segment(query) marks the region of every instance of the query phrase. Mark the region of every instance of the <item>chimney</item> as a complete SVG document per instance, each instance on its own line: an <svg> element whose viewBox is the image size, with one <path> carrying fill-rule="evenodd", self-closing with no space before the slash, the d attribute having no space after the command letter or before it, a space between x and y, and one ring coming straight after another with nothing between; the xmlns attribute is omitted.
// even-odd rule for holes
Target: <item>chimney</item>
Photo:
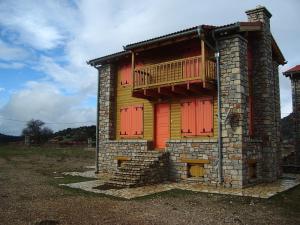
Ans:
<svg viewBox="0 0 300 225"><path fill-rule="evenodd" d="M275 99L279 99L279 95L278 80L275 78L278 77L278 69L275 65L273 68L272 49L272 37L270 29L270 22L271 14L264 6L257 6L257 8L246 11L249 22L262 22L262 31L256 32L255 36L250 39L253 52L253 68L252 76L254 87L252 91L253 93L253 114L254 133L255 137L262 140L262 176L264 181L275 181L280 175L280 145L279 132L280 126L278 121L280 117L280 106L277 104Z"/></svg>
<svg viewBox="0 0 300 225"><path fill-rule="evenodd" d="M248 21L251 22L255 22L259 21L265 24L265 27L269 29L268 30L270 29L270 19L272 16L272 15L264 6L258 5L255 9L247 10L246 13L248 17Z"/></svg>

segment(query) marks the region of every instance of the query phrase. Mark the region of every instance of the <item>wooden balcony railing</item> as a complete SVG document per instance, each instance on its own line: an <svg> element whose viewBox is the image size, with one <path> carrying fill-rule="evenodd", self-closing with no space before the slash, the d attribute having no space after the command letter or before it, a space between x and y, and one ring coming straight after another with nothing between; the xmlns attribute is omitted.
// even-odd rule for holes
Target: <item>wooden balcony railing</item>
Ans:
<svg viewBox="0 0 300 225"><path fill-rule="evenodd" d="M191 81L199 81L204 83L208 81L215 80L215 74L216 66L214 61L210 60L202 60L201 55L196 57L187 58L156 64L150 65L135 69L133 75L133 89L148 88L158 86L164 86L169 85Z"/></svg>

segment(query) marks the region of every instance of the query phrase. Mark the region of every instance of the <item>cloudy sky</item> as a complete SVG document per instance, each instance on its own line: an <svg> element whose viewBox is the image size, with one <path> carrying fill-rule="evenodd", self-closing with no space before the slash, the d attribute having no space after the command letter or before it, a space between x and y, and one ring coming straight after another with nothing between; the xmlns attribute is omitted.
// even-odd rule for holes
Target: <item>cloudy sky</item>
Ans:
<svg viewBox="0 0 300 225"><path fill-rule="evenodd" d="M299 42L300 0L273 0L265 1L247 0L243 1L237 0L200 1L196 0L183 1L179 0L152 0L146 1L126 0L122 1L110 0L48 0L0 0L0 133L13 134L19 135L24 126L24 122L32 118L44 120L54 130L70 127L95 124L96 116L96 88L97 74L96 70L87 66L86 61L91 59L122 50L122 46L131 43L197 25L204 24L221 25L238 21L247 21L245 10L254 8L258 5L265 5L273 15L271 20L272 32L288 62L285 66L280 68L280 72L300 63L300 47ZM282 117L291 112L291 98L290 81L280 75Z"/></svg>

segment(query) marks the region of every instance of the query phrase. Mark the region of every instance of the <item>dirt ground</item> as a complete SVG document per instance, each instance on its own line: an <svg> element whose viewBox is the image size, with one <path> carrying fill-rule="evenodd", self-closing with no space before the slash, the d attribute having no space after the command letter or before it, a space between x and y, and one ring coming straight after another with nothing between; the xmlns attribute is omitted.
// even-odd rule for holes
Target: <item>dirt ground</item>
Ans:
<svg viewBox="0 0 300 225"><path fill-rule="evenodd" d="M61 176L60 173L66 171L83 170L85 166L94 164L94 153L76 149L45 149L41 148L21 149L0 146L0 225L7 225L27 224L42 225L69 224L170 224L226 224L230 225L255 224L274 224L278 225L285 224L300 224L300 186L267 200L220 195L195 193L176 190L132 200L122 200L58 186L59 183L78 181L82 178L68 177L57 179L53 177Z"/></svg>

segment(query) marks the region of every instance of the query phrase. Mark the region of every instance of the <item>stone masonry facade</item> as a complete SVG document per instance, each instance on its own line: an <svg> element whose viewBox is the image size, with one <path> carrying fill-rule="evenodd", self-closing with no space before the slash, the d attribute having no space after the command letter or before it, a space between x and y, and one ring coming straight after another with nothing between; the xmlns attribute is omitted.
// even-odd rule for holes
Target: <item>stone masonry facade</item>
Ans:
<svg viewBox="0 0 300 225"><path fill-rule="evenodd" d="M281 175L280 166L281 153L280 152L280 137L279 133L280 129L280 124L279 120L280 116L279 90L278 67L272 60L272 44L271 46L272 38L270 28L270 19L272 15L263 6L252 10L247 11L248 19L251 22L255 22L259 21L262 22L262 30L252 42L254 58L253 73L253 83L255 84L255 88L253 88L254 110L254 136L262 140L262 156L263 164L262 173L263 181L274 181Z"/></svg>
<svg viewBox="0 0 300 225"><path fill-rule="evenodd" d="M300 74L296 74L299 76L294 76L291 78L292 84L292 92L293 106L293 110L294 128L294 134L295 146L296 160L296 164L299 165L300 165Z"/></svg>
<svg viewBox="0 0 300 225"><path fill-rule="evenodd" d="M188 171L187 162L184 162L183 159L189 159L193 160L202 159L210 161L204 164L204 170L205 172L203 178L199 178L197 182L202 182L208 184L213 184L217 185L218 181L217 165L218 159L218 149L217 140L211 139L213 140L187 140L183 141L175 140L170 140L167 144L166 152L167 150L170 154L169 165L169 176L170 180L176 181L185 180L188 178Z"/></svg>
<svg viewBox="0 0 300 225"><path fill-rule="evenodd" d="M114 121L115 117L116 83L116 71L112 64L107 64L99 68L99 74L100 78L99 87L99 99L100 103L99 116L99 153L98 157L99 167L100 172L108 173L117 170L117 164L116 157L119 156L123 156L132 157L133 155L141 153L148 150L149 142L145 140L115 140L115 132L116 126Z"/></svg>
<svg viewBox="0 0 300 225"><path fill-rule="evenodd" d="M250 138L248 119L250 108L248 104L249 92L249 87L247 61L247 48L250 40L239 34L229 35L218 39L220 52L221 95L222 151L222 167L223 185L227 187L241 188L256 183L276 180L281 175L280 166L281 153L280 148L280 106L278 65L272 58L270 23L271 15L263 6L247 12L249 22L261 21L263 28L259 33L257 38L251 41L254 50L253 81L255 85L253 89L254 113L254 135ZM115 122L116 88L116 71L112 63L103 65L99 68L100 84L99 89L100 93L99 130L99 166L100 172L108 172L117 171L118 164L116 157L121 156L132 157L152 150L153 142L146 140L115 140L116 126ZM203 163L204 171L204 177L198 178L197 182L213 185L219 185L218 180L218 140L213 138L207 138L207 140L169 140L165 151L169 154L168 169L169 179L179 181L188 179L187 162L182 159L197 160L207 160ZM293 85L296 92L300 94L300 80ZM252 167L255 171L255 176L249 177L249 171ZM297 107L299 113L299 102L298 102Z"/></svg>

